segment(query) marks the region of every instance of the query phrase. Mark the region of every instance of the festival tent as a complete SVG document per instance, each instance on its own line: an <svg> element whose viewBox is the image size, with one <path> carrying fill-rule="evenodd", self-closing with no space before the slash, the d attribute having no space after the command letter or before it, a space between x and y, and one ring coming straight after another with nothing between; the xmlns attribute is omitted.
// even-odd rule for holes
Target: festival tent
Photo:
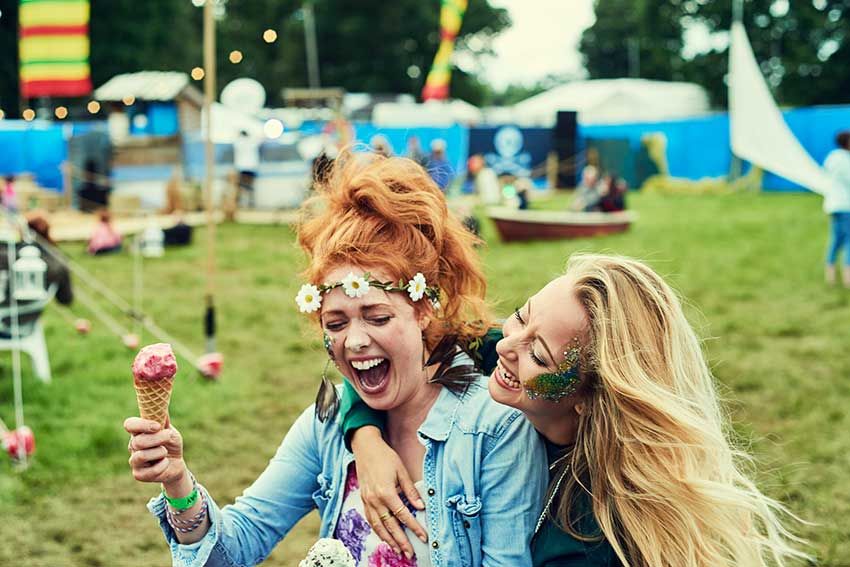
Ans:
<svg viewBox="0 0 850 567"><path fill-rule="evenodd" d="M421 104L413 103L382 103L376 104L373 110L372 119L373 124L380 127L409 127L420 126L447 127L453 124L474 124L482 121L482 113L478 108L464 101L458 99L450 101L443 101L431 100Z"/></svg>
<svg viewBox="0 0 850 567"><path fill-rule="evenodd" d="M583 124L628 123L679 119L707 114L709 110L709 101L707 93L701 86L690 83L621 78L575 81L554 88L524 100L513 106L509 114L512 122L522 126L533 126L552 127L555 123L557 110L573 110L578 112L578 121ZM501 116L499 121L504 121L505 116Z"/></svg>
<svg viewBox="0 0 850 567"><path fill-rule="evenodd" d="M729 66L729 103L731 147L734 154L768 171L781 176L815 192L823 194L829 190L831 180L803 147L794 135L776 105L762 75L743 26L739 21L732 24L732 39Z"/></svg>

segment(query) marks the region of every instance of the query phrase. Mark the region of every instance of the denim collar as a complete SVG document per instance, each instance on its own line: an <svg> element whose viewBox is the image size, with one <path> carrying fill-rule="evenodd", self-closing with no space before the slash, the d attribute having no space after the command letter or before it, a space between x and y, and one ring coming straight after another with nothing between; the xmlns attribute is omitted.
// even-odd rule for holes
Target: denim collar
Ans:
<svg viewBox="0 0 850 567"><path fill-rule="evenodd" d="M456 419L458 410L466 395L469 385L463 391L456 393L446 387L442 387L437 399L419 429L418 434L422 437L437 441L445 441L448 437ZM474 365L473 360L464 351L458 351L452 363L452 367L462 365Z"/></svg>

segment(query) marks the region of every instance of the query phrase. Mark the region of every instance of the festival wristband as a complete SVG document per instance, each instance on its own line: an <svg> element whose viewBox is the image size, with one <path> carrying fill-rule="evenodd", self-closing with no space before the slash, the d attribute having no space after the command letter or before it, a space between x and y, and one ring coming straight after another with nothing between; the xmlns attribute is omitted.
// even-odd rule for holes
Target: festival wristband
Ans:
<svg viewBox="0 0 850 567"><path fill-rule="evenodd" d="M195 505L199 497L199 492L197 484L193 476L192 475L193 488L190 494L181 498L172 498L168 497L163 487L161 489L162 495L171 507L178 511L183 511L188 509Z"/></svg>
<svg viewBox="0 0 850 567"><path fill-rule="evenodd" d="M171 507L178 511L186 510L192 507L198 501L199 493L198 488L193 488L192 492L184 498L171 498L167 496L164 489L162 489L162 495Z"/></svg>

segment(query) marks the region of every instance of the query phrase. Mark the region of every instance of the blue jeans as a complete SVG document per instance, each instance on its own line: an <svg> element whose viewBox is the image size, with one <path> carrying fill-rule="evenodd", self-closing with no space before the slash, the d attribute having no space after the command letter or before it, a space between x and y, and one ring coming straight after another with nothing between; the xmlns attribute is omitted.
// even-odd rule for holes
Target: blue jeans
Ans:
<svg viewBox="0 0 850 567"><path fill-rule="evenodd" d="M827 265L831 266L835 265L839 251L844 247L844 261L846 266L850 266L850 212L837 212L831 214L831 231L827 254Z"/></svg>

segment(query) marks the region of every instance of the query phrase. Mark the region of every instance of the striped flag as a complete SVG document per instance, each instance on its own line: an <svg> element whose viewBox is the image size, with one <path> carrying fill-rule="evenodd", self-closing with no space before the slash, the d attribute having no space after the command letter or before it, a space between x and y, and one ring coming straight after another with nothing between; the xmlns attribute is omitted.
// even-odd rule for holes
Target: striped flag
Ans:
<svg viewBox="0 0 850 567"><path fill-rule="evenodd" d="M422 100L446 100L449 96L449 88L452 67L451 60L457 36L461 27L462 20L467 7L467 0L442 0L441 4L440 25L440 33L441 41L430 71L426 79L422 94Z"/></svg>
<svg viewBox="0 0 850 567"><path fill-rule="evenodd" d="M92 92L89 63L89 53L90 49L88 33L90 8L88 0L21 0L19 16L20 26L20 75L21 93L24 98L47 96L82 96Z"/></svg>

